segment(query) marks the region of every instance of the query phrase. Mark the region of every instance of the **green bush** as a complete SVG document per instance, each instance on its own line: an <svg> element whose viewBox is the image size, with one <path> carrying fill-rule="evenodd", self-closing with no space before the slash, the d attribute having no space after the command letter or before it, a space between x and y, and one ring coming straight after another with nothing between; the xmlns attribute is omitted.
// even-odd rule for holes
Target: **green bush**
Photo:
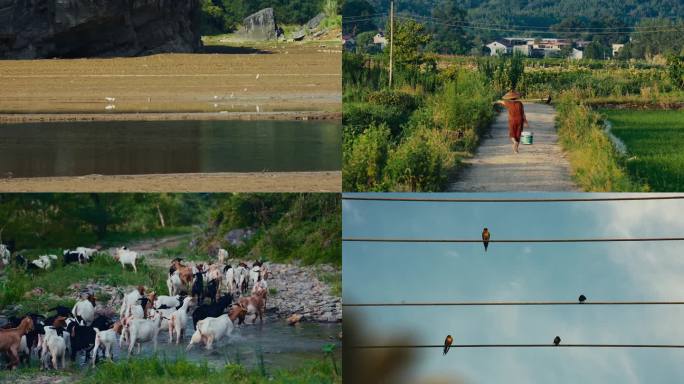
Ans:
<svg viewBox="0 0 684 384"><path fill-rule="evenodd" d="M445 188L447 180L447 172L454 166L454 156L451 151L449 142L442 131L425 128L419 128L399 144L397 148L390 151L387 162L386 177L387 185L391 185L391 190L420 191L439 191Z"/></svg>
<svg viewBox="0 0 684 384"><path fill-rule="evenodd" d="M388 152L391 145L389 128L384 124L376 125L372 123L363 133L356 137L345 137L349 142L345 144L345 149L343 155L343 190L348 191L368 191L380 189L382 180L383 172L387 159Z"/></svg>
<svg viewBox="0 0 684 384"><path fill-rule="evenodd" d="M352 138L362 134L368 126L384 124L391 130L392 136L396 136L400 135L402 125L408 121L411 113L411 109L403 109L399 107L365 103L345 103L343 106L343 125L346 129L346 133L351 135ZM346 141L350 136L345 136Z"/></svg>

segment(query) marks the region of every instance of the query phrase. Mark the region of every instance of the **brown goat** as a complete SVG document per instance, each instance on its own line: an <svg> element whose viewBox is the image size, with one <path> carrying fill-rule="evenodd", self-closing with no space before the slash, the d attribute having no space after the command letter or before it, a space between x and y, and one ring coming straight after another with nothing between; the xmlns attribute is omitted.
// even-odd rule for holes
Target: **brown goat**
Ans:
<svg viewBox="0 0 684 384"><path fill-rule="evenodd" d="M179 274L182 283L189 287L192 283L193 279L193 274L191 268L182 264L179 260L172 261L172 265Z"/></svg>
<svg viewBox="0 0 684 384"><path fill-rule="evenodd" d="M244 323L245 318L247 314L247 309L243 306L239 304L235 304L230 310L228 314L230 320L234 322L236 318L237 319L239 319L238 325Z"/></svg>
<svg viewBox="0 0 684 384"><path fill-rule="evenodd" d="M256 321L257 317L259 317L261 323L263 323L263 315L265 311L265 308L267 292L266 290L261 290L249 297L241 297L238 302L240 306L246 309L247 313L254 313L255 315L253 322L253 325Z"/></svg>
<svg viewBox="0 0 684 384"><path fill-rule="evenodd" d="M15 369L19 363L19 358L18 351L21 341L22 336L33 330L33 320L29 317L25 317L21 322L17 328L4 329L0 330L0 352L4 352L9 358L9 365L10 369Z"/></svg>

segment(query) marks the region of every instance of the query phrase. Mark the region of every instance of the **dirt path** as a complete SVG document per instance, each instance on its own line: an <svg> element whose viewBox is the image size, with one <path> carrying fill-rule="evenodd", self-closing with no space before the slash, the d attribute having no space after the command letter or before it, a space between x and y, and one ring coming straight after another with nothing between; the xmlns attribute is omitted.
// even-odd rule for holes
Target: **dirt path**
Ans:
<svg viewBox="0 0 684 384"><path fill-rule="evenodd" d="M56 177L0 179L0 192L7 192L339 192L341 188L341 171L330 171L328 172L285 172L186 174L130 175L113 176L93 175L78 177Z"/></svg>
<svg viewBox="0 0 684 384"><path fill-rule="evenodd" d="M491 129L491 137L486 137L482 142L474 158L464 160L466 167L449 186L449 191L468 192L540 191L578 191L578 188L571 179L569 163L557 142L558 138L554 124L556 110L551 106L526 102L525 107L527 118L534 136L534 145L521 145L519 154L512 153L507 127L507 113L502 113L498 116Z"/></svg>

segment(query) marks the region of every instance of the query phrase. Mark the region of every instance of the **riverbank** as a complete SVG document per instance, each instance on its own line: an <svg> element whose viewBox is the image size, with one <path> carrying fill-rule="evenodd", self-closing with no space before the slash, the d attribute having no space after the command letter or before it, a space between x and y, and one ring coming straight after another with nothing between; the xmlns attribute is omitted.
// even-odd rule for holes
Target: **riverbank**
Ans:
<svg viewBox="0 0 684 384"><path fill-rule="evenodd" d="M169 174L137 175L116 175L112 176L98 175L91 175L76 177L0 178L0 191L5 192L156 192L312 192L341 192L341 171L325 171L323 172L285 172L219 173Z"/></svg>
<svg viewBox="0 0 684 384"><path fill-rule="evenodd" d="M0 124L5 123L59 122L115 121L182 121L186 120L193 121L205 120L218 121L252 121L257 120L280 121L312 121L341 120L343 115L339 112L301 111L282 111L278 112L190 112L138 113L56 113L0 114Z"/></svg>

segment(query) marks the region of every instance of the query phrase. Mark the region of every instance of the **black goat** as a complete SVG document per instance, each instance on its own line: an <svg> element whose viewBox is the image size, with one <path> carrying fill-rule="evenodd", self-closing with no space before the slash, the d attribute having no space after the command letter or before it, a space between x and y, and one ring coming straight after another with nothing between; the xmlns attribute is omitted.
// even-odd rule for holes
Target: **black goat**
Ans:
<svg viewBox="0 0 684 384"><path fill-rule="evenodd" d="M195 278L193 283L191 293L193 298L197 296L197 302L202 303L204 299L204 289L203 276L204 272L199 271L194 274Z"/></svg>
<svg viewBox="0 0 684 384"><path fill-rule="evenodd" d="M203 304L197 307L193 313L192 316L194 328L196 329L196 323L208 317L219 317L225 313L225 309L231 306L233 299L231 295L227 294L218 299L217 303L209 304Z"/></svg>
<svg viewBox="0 0 684 384"><path fill-rule="evenodd" d="M208 282L206 292L210 299L210 303L213 304L216 302L216 299L218 291L218 281L219 280L215 279Z"/></svg>
<svg viewBox="0 0 684 384"><path fill-rule="evenodd" d="M77 354L81 351L85 351L85 361L87 362L89 358L90 352L94 346L96 334L92 326L88 326L80 325L75 322L73 322L68 325L67 330L69 331L71 339L71 360L75 361Z"/></svg>

